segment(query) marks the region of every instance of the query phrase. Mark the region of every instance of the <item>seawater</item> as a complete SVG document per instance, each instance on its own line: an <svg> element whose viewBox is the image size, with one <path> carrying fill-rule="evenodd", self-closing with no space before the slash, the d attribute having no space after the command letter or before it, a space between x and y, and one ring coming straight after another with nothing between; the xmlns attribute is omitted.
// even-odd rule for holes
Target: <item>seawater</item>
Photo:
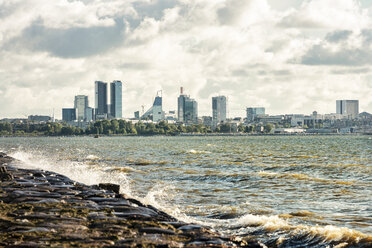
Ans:
<svg viewBox="0 0 372 248"><path fill-rule="evenodd" d="M182 220L210 226L226 235L233 234L242 237L252 236L260 240L264 245L281 247L314 246L323 247L372 246L372 138L368 136L263 136L231 137L103 137L96 139L89 137L66 137L0 138L0 150L22 161L19 166L37 168L58 172L82 183L93 184L108 182L120 184L122 192L161 209Z"/></svg>

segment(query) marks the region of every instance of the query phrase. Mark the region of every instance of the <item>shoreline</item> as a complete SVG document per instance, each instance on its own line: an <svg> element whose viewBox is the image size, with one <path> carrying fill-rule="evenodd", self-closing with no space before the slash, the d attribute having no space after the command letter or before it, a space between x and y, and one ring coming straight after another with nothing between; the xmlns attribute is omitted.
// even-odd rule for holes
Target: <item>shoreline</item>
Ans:
<svg viewBox="0 0 372 248"><path fill-rule="evenodd" d="M152 135L105 135L103 134L98 136L101 137L252 137L267 136L272 137L276 136L281 137L281 136L285 137L289 137L296 136L294 137L305 136L372 136L372 134L368 133L291 133L286 134L282 133L255 134L241 133L181 133L176 135L158 135L160 134ZM27 138L46 137L90 137L94 138L96 135L35 135L29 134L31 135L0 135L0 138L10 138L23 137Z"/></svg>
<svg viewBox="0 0 372 248"><path fill-rule="evenodd" d="M36 247L45 246L112 247L217 247L261 247L258 242L249 238L224 237L209 227L183 222L149 205L145 205L120 193L120 185L106 183L89 186L72 180L67 177L57 173L41 170L17 168L20 162L0 152L0 246Z"/></svg>

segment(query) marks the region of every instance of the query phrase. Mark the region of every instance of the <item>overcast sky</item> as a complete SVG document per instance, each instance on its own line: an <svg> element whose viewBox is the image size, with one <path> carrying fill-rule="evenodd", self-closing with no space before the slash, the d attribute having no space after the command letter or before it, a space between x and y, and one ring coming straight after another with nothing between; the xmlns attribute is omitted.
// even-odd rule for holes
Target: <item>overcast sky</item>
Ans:
<svg viewBox="0 0 372 248"><path fill-rule="evenodd" d="M199 102L199 116L211 114L211 96L227 95L230 117L245 116L245 108L251 106L264 106L268 114L310 113L315 110L321 113L334 113L336 99L360 99L360 111L372 112L372 0L366 0L124 0L0 0L0 117L22 117L32 114L51 115L54 107L56 117L61 119L61 108L73 107L74 95L89 95L90 106L94 106L94 80L108 81L119 80L123 81L123 113L125 117L133 117L133 112L141 109L141 104L150 107L158 89L163 91L163 106L166 111L176 109L180 86L185 87L185 92Z"/></svg>

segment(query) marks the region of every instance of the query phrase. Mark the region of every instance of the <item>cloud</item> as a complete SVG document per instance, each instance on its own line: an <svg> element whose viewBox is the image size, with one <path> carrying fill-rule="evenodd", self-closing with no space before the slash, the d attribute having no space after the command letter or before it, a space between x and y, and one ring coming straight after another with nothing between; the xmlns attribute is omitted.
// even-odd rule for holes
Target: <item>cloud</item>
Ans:
<svg viewBox="0 0 372 248"><path fill-rule="evenodd" d="M140 110L142 104L149 108L158 90L163 90L164 110L173 110L177 108L177 98L180 86L184 86L186 92L199 102L199 115L211 115L211 97L220 94L229 96L230 116L244 116L246 106L264 106L270 114L291 113L310 113L315 109L321 113L334 112L334 100L344 98L361 99L361 109L367 110L372 101L368 95L372 95L370 80L372 68L370 64L372 33L365 25L371 21L371 13L353 1L314 0L310 1L290 0L285 1L286 6L293 2L293 8L280 8L278 1L272 8L272 0L129 0L125 1L115 0L59 0L50 2L41 0L0 0L0 93L1 117L23 114L49 114L54 107L59 118L62 107L72 107L74 95L88 94L91 105L94 101L94 80L110 81L117 79L123 81L123 102L124 116L131 117L136 110ZM340 90L349 87L351 83L359 87L347 92ZM22 99L14 98L17 91Z"/></svg>
<svg viewBox="0 0 372 248"><path fill-rule="evenodd" d="M37 21L33 23L27 28L23 32L20 36L13 39L3 46L6 49L21 49L25 47L32 51L45 51L49 52L54 56L70 58L73 57L84 57L102 53L115 46L119 45L124 40L125 26L122 21L117 20L113 26L83 27L74 27L67 29L46 28L42 21Z"/></svg>
<svg viewBox="0 0 372 248"><path fill-rule="evenodd" d="M362 30L362 32L354 32L345 30L330 33L326 35L325 40L311 47L301 59L301 63L308 65L334 65L357 66L372 65L372 48L370 45L372 34L371 30Z"/></svg>
<svg viewBox="0 0 372 248"><path fill-rule="evenodd" d="M340 29L353 29L351 30L367 28L371 23L368 10L361 8L359 1L355 0L311 0L307 1L304 1L299 9L293 9L283 16L279 26L286 27L319 29L320 28L327 29L325 28Z"/></svg>

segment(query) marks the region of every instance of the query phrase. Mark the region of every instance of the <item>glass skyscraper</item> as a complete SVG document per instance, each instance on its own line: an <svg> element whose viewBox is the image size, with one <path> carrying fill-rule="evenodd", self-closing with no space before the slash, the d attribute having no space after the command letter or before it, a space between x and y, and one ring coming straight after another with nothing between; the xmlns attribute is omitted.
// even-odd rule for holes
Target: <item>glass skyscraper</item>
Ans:
<svg viewBox="0 0 372 248"><path fill-rule="evenodd" d="M107 118L108 111L107 102L107 83L99 81L96 81L95 84L95 114L96 118L99 116L103 116L100 118ZM104 116L106 116L106 117L102 117Z"/></svg>
<svg viewBox="0 0 372 248"><path fill-rule="evenodd" d="M114 82L110 83L110 114L112 118L122 118L122 82L120 81L112 81Z"/></svg>
<svg viewBox="0 0 372 248"><path fill-rule="evenodd" d="M218 96L216 97L212 97L212 111L213 125L216 126L222 122L226 121L226 97L224 96Z"/></svg>
<svg viewBox="0 0 372 248"><path fill-rule="evenodd" d="M76 109L77 119L79 121L85 121L86 117L85 114L86 109L88 106L88 96L82 95L77 95L79 96L75 96L74 107Z"/></svg>

